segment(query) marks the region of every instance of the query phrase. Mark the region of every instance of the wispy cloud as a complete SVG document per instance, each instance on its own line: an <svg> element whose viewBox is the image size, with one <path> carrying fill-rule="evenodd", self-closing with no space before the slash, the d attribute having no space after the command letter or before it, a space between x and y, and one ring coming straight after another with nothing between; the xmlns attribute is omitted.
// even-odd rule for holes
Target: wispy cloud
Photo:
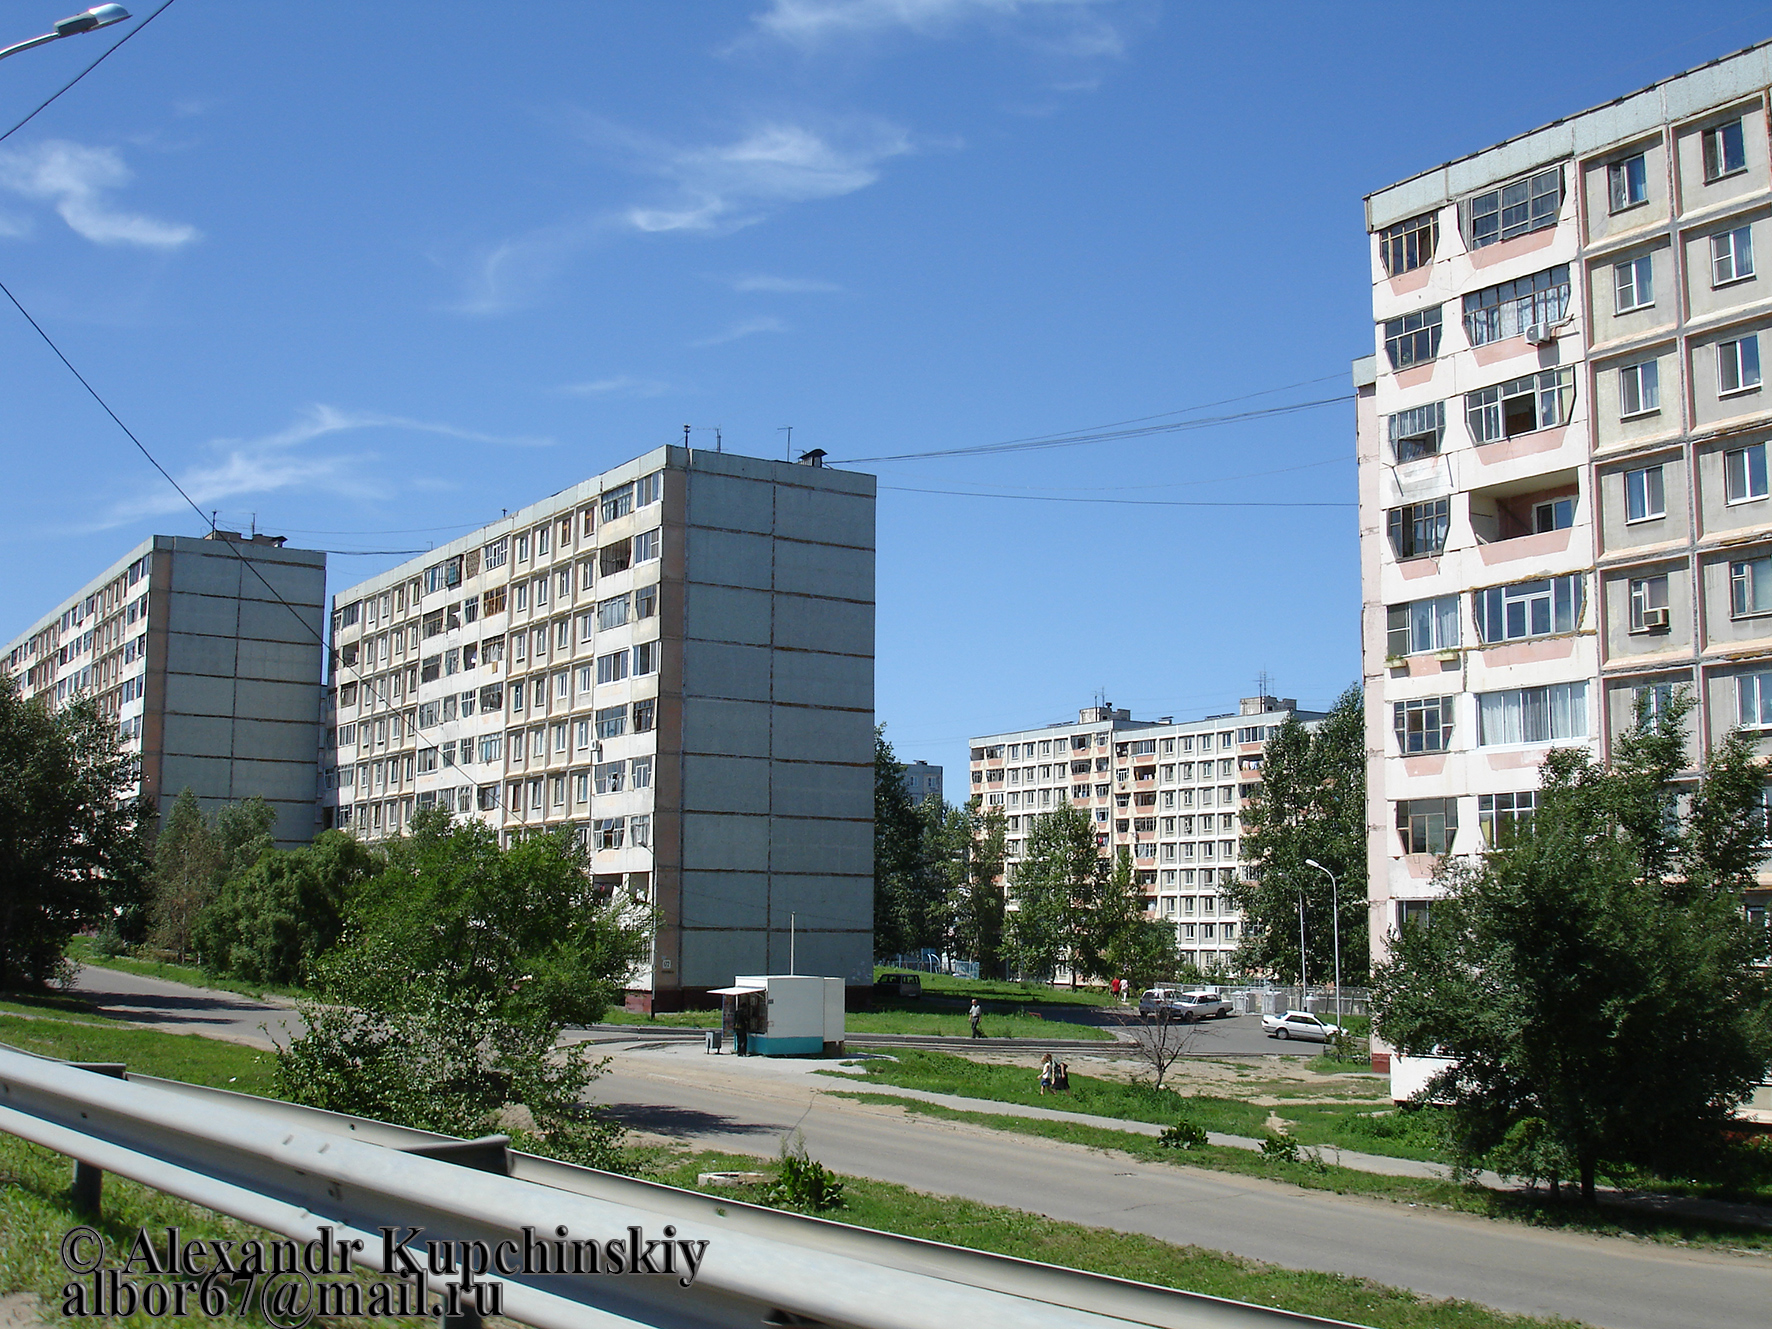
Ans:
<svg viewBox="0 0 1772 1329"><path fill-rule="evenodd" d="M529 303L547 288L607 225L589 221L540 226L491 245L475 255L462 297L451 306L455 312L477 315L496 315Z"/></svg>
<svg viewBox="0 0 1772 1329"><path fill-rule="evenodd" d="M759 31L769 36L807 49L903 31L921 37L944 37L970 24L1037 21L1048 44L1054 41L1074 55L1119 54L1123 45L1118 32L1098 11L1113 0L772 0L768 9L752 17Z"/></svg>
<svg viewBox="0 0 1772 1329"><path fill-rule="evenodd" d="M704 348L720 345L762 333L778 333L787 331L787 324L772 315L744 320L736 323L721 333L688 343L691 348Z"/></svg>
<svg viewBox="0 0 1772 1329"><path fill-rule="evenodd" d="M839 293L844 289L838 284L818 279L785 277L760 274L749 274L731 278L729 283L735 292L744 293L752 292L794 294Z"/></svg>
<svg viewBox="0 0 1772 1329"><path fill-rule="evenodd" d="M618 395L642 397L655 397L671 391L671 383L659 380L642 379L622 375L565 385L559 390L569 395L585 396Z"/></svg>
<svg viewBox="0 0 1772 1329"><path fill-rule="evenodd" d="M792 204L844 196L874 184L885 161L915 150L906 130L880 119L863 119L827 129L780 121L761 124L729 142L687 147L660 143L602 125L592 131L627 151L637 170L663 179L671 185L670 197L626 208L622 218L629 227L646 233L677 232L726 233L755 223Z"/></svg>
<svg viewBox="0 0 1772 1329"><path fill-rule="evenodd" d="M350 451L328 454L311 446L328 436L370 429L415 432L473 443L511 447L552 446L553 439L487 434L438 423L385 414L342 411L326 405L315 405L282 430L250 440L220 439L208 444L217 459L187 468L177 475L178 483L200 508L221 507L241 498L282 493L317 493L362 500L384 496L385 487L373 480L375 454L354 446ZM185 501L165 484L156 482L135 497L118 502L89 529L106 529L146 517L184 511Z"/></svg>
<svg viewBox="0 0 1772 1329"><path fill-rule="evenodd" d="M96 148L61 140L50 140L25 149L0 149L0 187L30 200L52 203L66 224L79 235L98 244L174 249L200 238L197 228L113 209L106 196L128 184L134 176L115 149Z"/></svg>

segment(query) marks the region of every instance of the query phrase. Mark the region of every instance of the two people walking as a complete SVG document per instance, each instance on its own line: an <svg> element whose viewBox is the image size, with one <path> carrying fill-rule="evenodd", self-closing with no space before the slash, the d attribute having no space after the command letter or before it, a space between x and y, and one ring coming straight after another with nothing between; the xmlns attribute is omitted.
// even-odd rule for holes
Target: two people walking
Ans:
<svg viewBox="0 0 1772 1329"><path fill-rule="evenodd" d="M1050 1052L1043 1054L1039 1067L1039 1092L1042 1096L1050 1090L1054 1092L1068 1092L1068 1068L1066 1063L1055 1061Z"/></svg>

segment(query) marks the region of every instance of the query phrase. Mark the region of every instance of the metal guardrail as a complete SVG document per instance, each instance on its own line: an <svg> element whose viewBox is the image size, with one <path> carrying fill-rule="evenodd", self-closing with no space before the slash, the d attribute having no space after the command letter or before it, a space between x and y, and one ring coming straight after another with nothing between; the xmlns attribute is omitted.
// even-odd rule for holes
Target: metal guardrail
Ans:
<svg viewBox="0 0 1772 1329"><path fill-rule="evenodd" d="M561 1225L576 1239L622 1237L632 1229L709 1242L697 1276L687 1288L675 1276L619 1278L596 1274L488 1275L503 1283L503 1315L547 1329L812 1325L866 1329L961 1323L972 1329L1101 1329L1129 1325L1224 1329L1341 1325L1332 1321L862 1229L509 1151L505 1172L484 1170L486 1158L445 1159L467 1142L389 1124L152 1077L121 1079L0 1047L0 1129L79 1160L296 1240L307 1241L329 1226L335 1239L364 1241L361 1264L384 1269L382 1228L424 1227L426 1240L520 1242L526 1225L545 1236Z"/></svg>

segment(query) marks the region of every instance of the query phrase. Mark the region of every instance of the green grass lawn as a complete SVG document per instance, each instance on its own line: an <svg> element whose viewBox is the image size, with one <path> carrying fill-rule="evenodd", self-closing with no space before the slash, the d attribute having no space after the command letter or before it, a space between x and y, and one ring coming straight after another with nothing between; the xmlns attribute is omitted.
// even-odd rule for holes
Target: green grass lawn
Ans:
<svg viewBox="0 0 1772 1329"><path fill-rule="evenodd" d="M55 1018L28 1018L0 1011L0 1043L35 1054L64 1060L122 1062L133 1072L271 1097L275 1096L274 1057L271 1053L194 1034L182 1035L138 1028L108 1020L89 1020L70 1014Z"/></svg>
<svg viewBox="0 0 1772 1329"><path fill-rule="evenodd" d="M925 994L963 999L968 1002L976 996L984 1005L995 1002L1016 1005L1037 1005L1070 1004L1097 1007L1114 1005L1106 990L1099 988L1068 988L1035 983L1023 983L1004 980L971 980L947 975L918 974ZM874 970L876 979L884 973L914 972L877 965Z"/></svg>
<svg viewBox="0 0 1772 1329"><path fill-rule="evenodd" d="M970 1032L965 1010L920 1009L915 1001L880 1003L883 1009L846 1013L845 1022L848 1033L871 1034L918 1034L966 1037ZM1110 1041L1113 1035L1107 1029L1065 1021L989 1011L981 1018L981 1031L989 1038L1041 1038ZM604 1018L605 1022L621 1025L720 1028L721 1014L718 1010L676 1012L651 1016L623 1010L611 1010Z"/></svg>
<svg viewBox="0 0 1772 1329"><path fill-rule="evenodd" d="M859 1178L845 1178L845 1207L823 1215L844 1223L1193 1292L1337 1319L1381 1329L1534 1329L1574 1325L1572 1321L1516 1317L1467 1302L1434 1301L1406 1291L1347 1276L1292 1270L1196 1246L1180 1246L1146 1236L1061 1222L1022 1211L915 1191L901 1186ZM678 1157L661 1167L658 1179L694 1190L698 1171L755 1169L756 1159L741 1155L698 1153ZM748 1191L707 1188L709 1193L749 1199Z"/></svg>

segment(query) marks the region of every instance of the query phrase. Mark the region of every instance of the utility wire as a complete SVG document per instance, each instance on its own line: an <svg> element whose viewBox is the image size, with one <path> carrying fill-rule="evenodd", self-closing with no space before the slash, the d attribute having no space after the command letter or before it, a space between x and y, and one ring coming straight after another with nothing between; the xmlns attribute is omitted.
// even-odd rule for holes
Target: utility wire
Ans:
<svg viewBox="0 0 1772 1329"><path fill-rule="evenodd" d="M1307 501L1166 500L1008 493L974 492L897 486L880 486L882 490L973 498L991 498L1039 502L1074 503L1201 508L1353 508L1359 506L1354 502Z"/></svg>
<svg viewBox="0 0 1772 1329"><path fill-rule="evenodd" d="M0 142L3 142L21 129L55 101L72 88L125 43L141 31L172 4L175 0L165 0L160 6L134 27L128 31L87 66L17 123L0 136Z"/></svg>
<svg viewBox="0 0 1772 1329"><path fill-rule="evenodd" d="M1094 430L995 443L911 453L855 458L844 458L833 464L843 465L972 456L986 456L1084 445L1202 429L1250 420L1278 417L1352 400L1352 393L1286 405L1134 428L1099 427Z"/></svg>

